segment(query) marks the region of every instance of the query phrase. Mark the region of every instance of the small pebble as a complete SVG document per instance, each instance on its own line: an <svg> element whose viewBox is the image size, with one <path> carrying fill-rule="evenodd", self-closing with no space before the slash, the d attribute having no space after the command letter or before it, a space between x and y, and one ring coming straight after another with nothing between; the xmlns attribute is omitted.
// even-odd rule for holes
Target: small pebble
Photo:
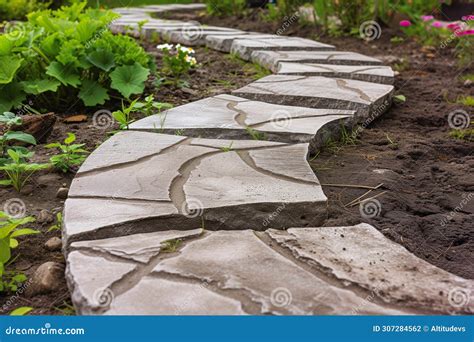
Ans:
<svg viewBox="0 0 474 342"><path fill-rule="evenodd" d="M60 238L58 237L53 237L49 239L48 239L45 244L46 249L50 250L51 251L55 251L60 250L62 246L62 242Z"/></svg>
<svg viewBox="0 0 474 342"><path fill-rule="evenodd" d="M54 218L53 216L48 210L44 209L40 211L40 212L36 217L36 221L40 224L53 222Z"/></svg>
<svg viewBox="0 0 474 342"><path fill-rule="evenodd" d="M60 188L59 188L56 194L56 197L60 199L66 199L68 195L69 189L66 187L62 187Z"/></svg>
<svg viewBox="0 0 474 342"><path fill-rule="evenodd" d="M46 262L39 266L34 273L31 279L31 283L26 289L26 294L29 296L33 296L37 294L41 294L50 292L60 289L64 281L64 265L56 262Z"/></svg>

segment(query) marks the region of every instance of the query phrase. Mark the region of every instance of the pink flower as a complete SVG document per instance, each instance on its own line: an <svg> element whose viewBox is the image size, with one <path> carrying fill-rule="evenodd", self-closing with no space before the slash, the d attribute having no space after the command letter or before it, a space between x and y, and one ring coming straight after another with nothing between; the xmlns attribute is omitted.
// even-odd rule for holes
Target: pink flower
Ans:
<svg viewBox="0 0 474 342"><path fill-rule="evenodd" d="M469 21L474 20L474 15L467 15L469 16L464 16L463 15L462 20L467 21Z"/></svg>
<svg viewBox="0 0 474 342"><path fill-rule="evenodd" d="M459 37L460 36L470 35L474 35L474 29L468 29L470 30L460 31L462 32L458 32L455 34Z"/></svg>
<svg viewBox="0 0 474 342"><path fill-rule="evenodd" d="M402 27L407 27L411 26L411 22L408 20L404 20L400 21L399 25Z"/></svg>
<svg viewBox="0 0 474 342"><path fill-rule="evenodd" d="M441 28L444 27L443 23L439 22L440 21L436 21L432 23L432 26L437 28Z"/></svg>
<svg viewBox="0 0 474 342"><path fill-rule="evenodd" d="M426 22L427 21L433 20L434 18L434 16L430 15L424 15L420 17L422 18L421 19Z"/></svg>
<svg viewBox="0 0 474 342"><path fill-rule="evenodd" d="M457 23L451 23L447 25L447 28L453 31L459 30L461 28L459 24Z"/></svg>

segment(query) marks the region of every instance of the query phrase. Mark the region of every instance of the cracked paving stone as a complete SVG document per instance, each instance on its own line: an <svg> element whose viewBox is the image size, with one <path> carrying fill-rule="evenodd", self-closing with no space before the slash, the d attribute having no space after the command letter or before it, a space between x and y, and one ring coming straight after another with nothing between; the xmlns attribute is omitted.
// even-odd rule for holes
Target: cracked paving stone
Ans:
<svg viewBox="0 0 474 342"><path fill-rule="evenodd" d="M117 134L107 141L91 154L79 171L71 185L64 212L64 237L66 245L73 241L95 238L107 238L117 236L171 229L178 224L185 230L204 224L207 229L249 229L264 230L263 221L268 214L280 208L282 213L273 223L275 229L298 225L318 225L323 221L326 198L318 181L306 160L309 152L309 143L291 144L252 140L224 140L189 138L154 133L128 131Z"/></svg>
<svg viewBox="0 0 474 342"><path fill-rule="evenodd" d="M389 109L394 89L392 85L379 84L354 80L316 76L270 75L232 92L233 95L247 98L253 100L286 105L295 105L313 108L324 108L350 110L357 110L357 120L361 119L374 118L382 114Z"/></svg>
<svg viewBox="0 0 474 342"><path fill-rule="evenodd" d="M394 73L391 67L387 66L363 66L341 65L308 64L282 62L278 64L277 70L277 74L290 75L324 76L328 77L345 78L369 82L388 84L394 84Z"/></svg>
<svg viewBox="0 0 474 342"><path fill-rule="evenodd" d="M122 237L91 241L76 242L71 245L67 258L66 279L71 290L73 302L79 314L93 314L106 309L115 295L120 289L114 291L114 284L122 281L125 276L134 273L140 264L147 264L151 258L156 256L166 247L165 242L172 240L194 238L202 234L201 228L188 231L171 231L159 232Z"/></svg>
<svg viewBox="0 0 474 342"><path fill-rule="evenodd" d="M278 244L290 250L296 258L309 265L316 265L325 272L343 282L353 284L377 294L385 303L396 304L421 310L430 310L445 314L474 314L474 280L467 280L447 272L417 257L402 246L388 239L373 226L366 224L350 227L292 228L284 232L273 230L267 230L267 234ZM465 298L463 302L458 298Z"/></svg>
<svg viewBox="0 0 474 342"><path fill-rule="evenodd" d="M387 308L367 301L352 292L329 283L307 269L301 267L292 260L278 253L257 237L254 231L247 230L243 231L219 231L206 234L203 238L189 242L182 249L178 255L164 260L157 264L151 274L159 279L163 279L200 284L216 292L240 301L244 311L250 314L274 314L297 315L328 314L351 314L354 307L362 306L361 314L398 314L402 311ZM176 293L173 297L177 301L180 294Z"/></svg>
<svg viewBox="0 0 474 342"><path fill-rule="evenodd" d="M334 46L307 39L295 37L288 37L280 39L270 39L266 38L256 39L237 39L233 41L230 52L245 60L250 60L252 52L258 50L275 50L284 51L289 50L312 51L322 51L335 50Z"/></svg>
<svg viewBox="0 0 474 342"><path fill-rule="evenodd" d="M348 65L382 65L381 61L375 58L352 52L338 51L267 51L259 50L253 52L251 56L252 61L262 66L275 72L278 70L278 64L283 62L306 63L325 64Z"/></svg>
<svg viewBox="0 0 474 342"><path fill-rule="evenodd" d="M350 122L355 113L354 111L330 109L317 109L301 107L285 106L250 100L229 95L219 95L173 108L160 114L149 116L131 124L130 129L144 131L156 131L156 127L160 127L163 133L173 133L179 130L186 136L224 139L248 139L252 138L248 128L264 134L267 140L291 143L309 142L313 153L330 138L338 138L341 122Z"/></svg>
<svg viewBox="0 0 474 342"><path fill-rule="evenodd" d="M67 258L67 280L73 294L72 299L79 314L104 314L191 315L195 314L210 315L274 314L280 315L361 315L442 314L472 314L474 307L472 296L474 282L451 274L418 258L401 246L384 237L378 230L366 223L350 227L291 228L286 231L271 229L261 233L249 230L215 231L204 231L200 229L184 232L180 230L159 232L71 244ZM183 241L172 251L164 250L165 242L178 239ZM466 301L461 304L454 291L465 294Z"/></svg>

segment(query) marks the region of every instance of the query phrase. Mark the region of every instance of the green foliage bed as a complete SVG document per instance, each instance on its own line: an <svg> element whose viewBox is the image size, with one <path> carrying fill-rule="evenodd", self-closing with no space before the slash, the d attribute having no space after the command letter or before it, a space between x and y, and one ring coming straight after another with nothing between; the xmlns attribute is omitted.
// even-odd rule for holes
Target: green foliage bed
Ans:
<svg viewBox="0 0 474 342"><path fill-rule="evenodd" d="M86 106L95 106L104 103L112 96L129 98L133 94L142 93L149 73L154 69L154 63L148 54L130 37L112 34L108 29L108 25L119 16L110 11L98 9L86 9L86 2L74 4L56 11L46 10L35 12L28 15L28 21L7 29L5 34L0 34L0 113L22 105L26 100L30 100L36 108L56 110L60 108L70 108L80 101Z"/></svg>

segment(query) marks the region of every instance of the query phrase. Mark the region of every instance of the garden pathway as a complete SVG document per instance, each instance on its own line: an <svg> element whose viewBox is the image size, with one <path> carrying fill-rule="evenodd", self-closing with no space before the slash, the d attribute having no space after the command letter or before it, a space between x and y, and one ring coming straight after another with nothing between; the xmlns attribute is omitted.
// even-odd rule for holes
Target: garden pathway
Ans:
<svg viewBox="0 0 474 342"><path fill-rule="evenodd" d="M178 21L151 18L148 13L202 9L202 4L115 9L124 16L111 24L114 31L123 32L130 26L137 35L140 20L148 19L141 32L147 36L156 34L174 43L205 45L212 49L231 53L269 68L277 74L262 78L230 94L215 96L171 109L160 115L153 115L132 124L131 129L114 135L89 156L73 181L65 207L63 230L67 263L67 279L78 314L161 314L172 315L205 314L351 314L474 313L474 302L469 297L474 287L474 282L451 274L420 259L367 224L345 227L321 227L326 216L326 199L321 186L306 160L310 152L315 152L329 139L337 139L357 124L370 122L389 108L393 92L393 71L376 59L351 52L334 51L333 46L305 39L255 33ZM266 140L249 140L251 136L265 136ZM185 135L171 135L178 130Z"/></svg>

